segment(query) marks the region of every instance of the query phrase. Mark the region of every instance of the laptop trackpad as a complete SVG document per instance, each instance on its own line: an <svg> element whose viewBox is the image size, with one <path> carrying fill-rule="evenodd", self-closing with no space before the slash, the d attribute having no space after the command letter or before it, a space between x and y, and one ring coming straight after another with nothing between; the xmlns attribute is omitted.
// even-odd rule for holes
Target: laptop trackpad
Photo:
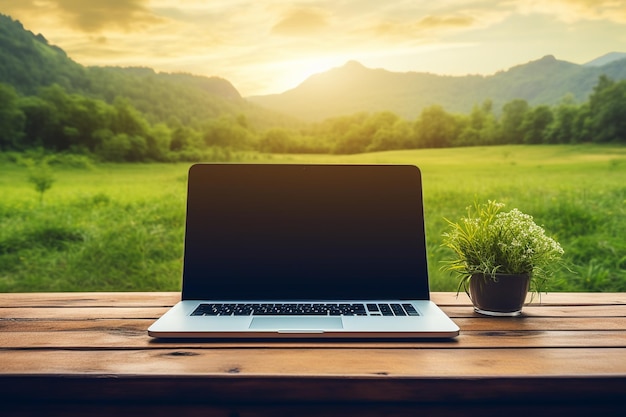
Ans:
<svg viewBox="0 0 626 417"><path fill-rule="evenodd" d="M300 330L307 331L317 330L321 331L329 329L343 329L342 319L339 317L254 317L250 325L250 329L276 330L280 331L283 330L296 331Z"/></svg>

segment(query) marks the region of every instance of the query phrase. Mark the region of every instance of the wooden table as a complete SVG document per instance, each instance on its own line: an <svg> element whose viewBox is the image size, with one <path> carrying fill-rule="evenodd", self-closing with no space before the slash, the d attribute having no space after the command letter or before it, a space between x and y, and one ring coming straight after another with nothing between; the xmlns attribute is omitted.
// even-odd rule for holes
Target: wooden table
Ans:
<svg viewBox="0 0 626 417"><path fill-rule="evenodd" d="M517 415L626 415L626 293L543 294L541 301L525 307L522 318L491 318L475 315L465 294L435 293L432 298L461 326L461 334L455 341L359 342L250 342L242 343L178 340L165 342L151 339L146 332L147 327L179 299L178 293L47 293L39 294L0 294L0 415L133 416L249 416L440 415L468 416Z"/></svg>

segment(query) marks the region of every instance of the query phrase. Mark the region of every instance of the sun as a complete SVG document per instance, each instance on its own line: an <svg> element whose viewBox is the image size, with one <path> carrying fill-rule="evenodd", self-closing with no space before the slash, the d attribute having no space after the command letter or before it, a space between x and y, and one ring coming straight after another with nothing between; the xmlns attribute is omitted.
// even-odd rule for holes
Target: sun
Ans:
<svg viewBox="0 0 626 417"><path fill-rule="evenodd" d="M336 57L316 57L283 61L276 64L276 85L283 91L294 88L313 75L327 71L332 68L343 65L350 58L342 57Z"/></svg>

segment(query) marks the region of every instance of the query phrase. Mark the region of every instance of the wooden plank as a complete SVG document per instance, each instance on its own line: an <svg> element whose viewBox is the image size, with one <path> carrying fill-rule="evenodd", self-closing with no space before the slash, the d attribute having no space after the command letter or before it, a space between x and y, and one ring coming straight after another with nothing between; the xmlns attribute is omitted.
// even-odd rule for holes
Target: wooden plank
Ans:
<svg viewBox="0 0 626 417"><path fill-rule="evenodd" d="M180 292L87 292L57 293L51 292L49 293L0 293L0 306L5 307L170 307L180 300Z"/></svg>
<svg viewBox="0 0 626 417"><path fill-rule="evenodd" d="M265 348L279 349L284 348L297 348L326 349L330 348L363 349L379 348L390 349L437 349L518 348L577 347L581 348L598 347L626 347L626 331L534 331L530 330L520 331L495 330L483 331L463 331L457 339L448 341L418 341L414 340L396 341L339 341L305 340L283 341L276 340L268 341L229 341L225 340L205 341L183 340L163 341L153 340L147 336L145 329L139 330L122 328L102 328L79 331L50 331L28 332L13 331L2 333L2 349L145 349L180 348L203 349L230 348L236 349Z"/></svg>
<svg viewBox="0 0 626 417"><path fill-rule="evenodd" d="M534 317L530 319L508 318L474 317L457 318L453 318L462 332L473 331L548 331L555 330L562 331L566 330L575 331L626 331L626 317L613 317L600 320L595 317L562 317L557 320L550 317ZM0 318L0 332L7 332L17 331L26 332L53 331L64 332L62 331L123 330L141 333L145 333L150 325L154 322L153 318L142 319L132 318L110 319L83 319L77 317L67 320L43 318L31 318L25 319L21 318L5 319Z"/></svg>
<svg viewBox="0 0 626 417"><path fill-rule="evenodd" d="M544 293L532 297L532 294L527 297L527 301L536 306L563 305L577 306L594 305L621 305L626 304L626 293L565 293L552 292L548 293ZM471 306L471 301L465 292L458 293L454 292L432 292L431 299L441 306Z"/></svg>
<svg viewBox="0 0 626 417"><path fill-rule="evenodd" d="M461 318L456 317L454 320L462 331L540 331L563 330L579 331L583 330L596 331L616 330L626 331L626 317L616 317L604 318L600 320L596 317L559 317L557 321L552 317L534 317L514 318L510 319L506 318L477 317Z"/></svg>
<svg viewBox="0 0 626 417"><path fill-rule="evenodd" d="M79 331L125 331L146 334L148 327L154 322L154 318L144 319L84 319L76 318L71 320L51 319L22 319L18 318L8 319L0 319L0 332L56 332Z"/></svg>
<svg viewBox="0 0 626 417"><path fill-rule="evenodd" d="M29 307L19 308L10 308L0 309L0 320L30 319L31 320L43 319L50 320L86 320L109 319L149 319L156 320L170 308L166 307L35 307Z"/></svg>
<svg viewBox="0 0 626 417"><path fill-rule="evenodd" d="M119 306L154 307L171 306L180 300L180 292L90 292L86 293L78 292L76 293L0 293L0 307L23 307L27 306L38 307L69 306L98 306L102 307ZM546 293L534 301L533 305L622 305L626 304L626 293ZM438 304L442 306L471 306L471 302L465 293L460 293L457 298L456 292L433 292L430 297Z"/></svg>
<svg viewBox="0 0 626 417"><path fill-rule="evenodd" d="M519 378L552 376L565 377L615 377L626 378L626 348L577 348L457 349L452 355L449 349L356 349L331 348L323 350L302 348L206 349L173 349L166 346L162 349L108 350L0 350L1 375L85 375L94 374L122 376L127 375L213 376L224 375L238 375L304 378L321 376L338 378L374 376L450 378L505 377Z"/></svg>
<svg viewBox="0 0 626 417"><path fill-rule="evenodd" d="M343 374L287 374L275 375L251 374L236 368L227 368L215 374L191 373L182 368L178 374L158 373L101 373L93 369L88 373L74 374L34 374L8 375L0 377L0 401L33 402L34 397L41 401L50 401L113 402L177 402L282 404L297 403L444 403L448 404L486 401L540 403L544 401L558 401L572 403L598 401L624 402L626 380L623 376L599 375L574 376L518 374L514 377L504 376L476 375L464 378L457 373L453 376L394 375L378 369L376 373L359 375ZM572 360L580 362L580 355Z"/></svg>
<svg viewBox="0 0 626 417"><path fill-rule="evenodd" d="M15 319L42 319L69 320L120 319L124 318L133 319L143 318L155 320L167 311L169 307L81 307L24 307L0 308L0 320ZM563 318L588 317L606 318L613 317L626 317L626 305L606 306L525 306L521 317L515 318L499 318L499 320L528 320L542 317ZM443 311L447 313L453 319L458 318L485 317L475 313L471 307L442 307Z"/></svg>
<svg viewBox="0 0 626 417"><path fill-rule="evenodd" d="M589 317L603 318L616 317L626 317L626 305L586 305L576 306L544 305L539 306L533 305L524 306L520 317L514 318L499 318L506 320L516 320L533 319L541 317L560 318ZM474 312L472 307L448 306L441 309L452 318L484 317Z"/></svg>

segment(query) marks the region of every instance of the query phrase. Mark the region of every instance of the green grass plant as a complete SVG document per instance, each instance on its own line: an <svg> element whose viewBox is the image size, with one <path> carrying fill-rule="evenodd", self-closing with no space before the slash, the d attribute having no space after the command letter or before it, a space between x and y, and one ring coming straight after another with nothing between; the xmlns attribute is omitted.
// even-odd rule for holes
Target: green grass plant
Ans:
<svg viewBox="0 0 626 417"><path fill-rule="evenodd" d="M0 155L0 291L177 291L180 287L182 258L187 164L51 164L55 181L46 192L45 205L39 202L40 195L28 180L29 172L26 167ZM452 255L442 244L442 233L448 228L444 218L455 221L466 213L466 208L477 201L498 200L531 215L565 250L564 259L571 271L564 270L545 287L550 291L626 291L626 146L544 145L458 148L397 151L352 155L241 155L245 162L302 163L403 163L419 165L423 173L427 240L431 289L435 291L456 291L457 278L441 270L442 262Z"/></svg>

